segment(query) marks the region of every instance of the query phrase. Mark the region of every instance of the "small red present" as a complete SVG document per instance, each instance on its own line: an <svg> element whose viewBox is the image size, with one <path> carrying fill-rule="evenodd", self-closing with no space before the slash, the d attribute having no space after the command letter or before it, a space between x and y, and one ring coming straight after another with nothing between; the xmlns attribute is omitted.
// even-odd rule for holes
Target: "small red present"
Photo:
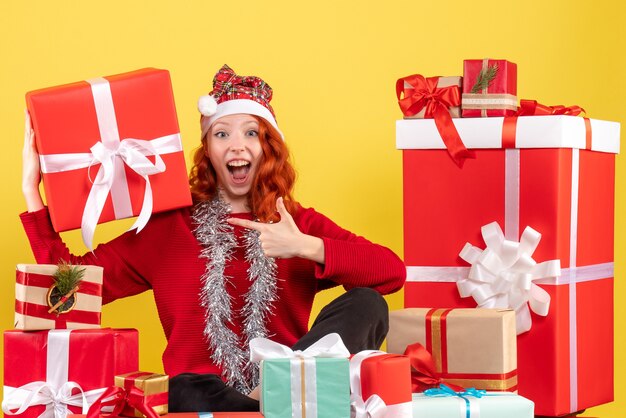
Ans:
<svg viewBox="0 0 626 418"><path fill-rule="evenodd" d="M114 385L114 376L138 369L138 332L133 329L104 329L91 330L9 331L4 331L4 394L2 406L4 414L16 415L22 418L50 418L71 413L86 413L89 406L109 387Z"/></svg>
<svg viewBox="0 0 626 418"><path fill-rule="evenodd" d="M16 268L15 315L15 328L22 330L69 329L100 328L102 297L102 267L96 266L66 266L70 268L75 268L83 271L83 276L76 288L69 296L58 294L53 275L58 272L60 266L52 265L42 265L20 264ZM60 306L56 306L63 299L67 299Z"/></svg>
<svg viewBox="0 0 626 418"><path fill-rule="evenodd" d="M169 74L166 70L143 69L137 71L29 92L26 96L27 105L32 118L41 164L45 192L53 226L57 232L82 228L84 242L90 249L96 224L116 219L140 216L133 227L142 228L152 213L188 206L191 202L188 180Z"/></svg>
<svg viewBox="0 0 626 418"><path fill-rule="evenodd" d="M520 248L520 238L527 225L542 234L541 240L530 253L537 262L560 260L561 276L538 279L531 275L532 284L544 290L550 298L546 317L527 311L532 326L529 331L518 336L518 393L534 401L537 415L562 415L611 401L613 397L613 276L615 155L619 150L619 123L570 116L522 116L514 118L462 118L453 120L467 147L476 151L476 159L467 162L461 170L450 162L442 140L431 120L397 120L397 144L403 151L404 205L404 259L407 266L407 283L405 287L405 307L472 308L478 306L473 298L461 298L456 283L468 278L470 267L458 254L467 242L484 249L481 227L496 222L501 225L507 242L500 242L500 248ZM490 303L498 298L484 298Z"/></svg>
<svg viewBox="0 0 626 418"><path fill-rule="evenodd" d="M350 359L351 408L353 418L366 418L372 416L382 416L400 418L412 418L411 366L409 358L402 355L388 354L381 351L367 350L356 354Z"/></svg>
<svg viewBox="0 0 626 418"><path fill-rule="evenodd" d="M462 117L511 116L517 111L517 64L504 60L481 59L483 60L464 60L463 88L462 93Z"/></svg>

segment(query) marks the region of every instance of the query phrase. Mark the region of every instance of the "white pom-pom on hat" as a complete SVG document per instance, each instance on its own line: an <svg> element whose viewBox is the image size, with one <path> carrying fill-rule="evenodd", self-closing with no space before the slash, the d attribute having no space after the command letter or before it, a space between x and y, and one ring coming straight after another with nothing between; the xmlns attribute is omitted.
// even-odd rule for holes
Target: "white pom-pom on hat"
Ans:
<svg viewBox="0 0 626 418"><path fill-rule="evenodd" d="M203 116L209 117L213 115L217 112L217 107L218 105L216 101L213 96L209 95L204 95L199 98L198 103L198 109Z"/></svg>

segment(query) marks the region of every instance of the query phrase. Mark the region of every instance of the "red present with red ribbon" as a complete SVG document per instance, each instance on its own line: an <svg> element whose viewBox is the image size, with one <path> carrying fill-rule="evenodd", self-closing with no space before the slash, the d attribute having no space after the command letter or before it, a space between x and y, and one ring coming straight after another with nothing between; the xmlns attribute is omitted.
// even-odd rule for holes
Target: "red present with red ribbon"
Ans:
<svg viewBox="0 0 626 418"><path fill-rule="evenodd" d="M390 312L390 328L387 338L387 347L390 352L403 353L410 358L413 369L412 376L413 392L420 392L443 383L463 388L473 388L494 391L515 391L518 385L515 322L515 313L511 310L481 309L443 309L412 308Z"/></svg>
<svg viewBox="0 0 626 418"><path fill-rule="evenodd" d="M41 164L45 193L52 223L57 232L81 228L86 245L91 249L94 230L97 223L135 216L139 216L133 227L142 228L152 213L192 205L169 72L157 69L144 69L133 72L33 91L26 95L27 105L32 118Z"/></svg>
<svg viewBox="0 0 626 418"><path fill-rule="evenodd" d="M67 298L69 302L67 307L63 303L63 309L57 309L50 312L54 305L53 292L55 288L53 275L59 267L55 265L41 265L19 264L16 270L15 315L15 328L22 330L69 329L99 328L101 319L102 291L102 268L97 266L75 266L84 270L84 276L80 282L77 291Z"/></svg>
<svg viewBox="0 0 626 418"><path fill-rule="evenodd" d="M457 165L462 166L466 158L474 158L474 154L465 147L452 121L453 114L460 104L460 92L457 77L434 77L426 78L421 75L418 74L398 79L396 83L396 91L399 105L406 118L419 118L434 119L435 125L448 150L451 157Z"/></svg>
<svg viewBox="0 0 626 418"><path fill-rule="evenodd" d="M88 411L87 418L98 418L103 407L112 407L111 416L143 417L154 418L168 413L168 398L169 376L161 374L146 372L133 372L115 376L115 386L107 389L91 406Z"/></svg>
<svg viewBox="0 0 626 418"><path fill-rule="evenodd" d="M528 312L532 327L518 337L518 392L534 401L537 415L558 416L611 401L613 397L613 272L615 153L619 152L619 123L610 122L565 115L532 116L454 119L454 123L467 147L476 151L476 159L467 162L462 169L450 163L444 143L431 120L397 120L397 145L403 152L404 202L404 259L407 266L405 307L476 307L474 298L461 298L456 283L468 278L471 268L459 255L467 242L482 248L481 228L495 221L502 226L506 240L501 248L519 248L522 233L528 225L541 234L541 240L533 249L536 262L560 260L560 275L531 281L549 295L549 306L544 316Z"/></svg>
<svg viewBox="0 0 626 418"><path fill-rule="evenodd" d="M389 354L381 351L367 350L356 354L351 358L350 364L351 405L353 418L385 417L406 418L412 418L412 399L409 358L403 355Z"/></svg>
<svg viewBox="0 0 626 418"><path fill-rule="evenodd" d="M517 109L517 69L516 64L505 60L496 60L488 59L474 60L464 60L463 86L461 103L462 109L462 117L486 117L515 115Z"/></svg>
<svg viewBox="0 0 626 418"><path fill-rule="evenodd" d="M61 416L71 413L87 413L88 407L109 387L114 385L114 376L138 369L138 332L133 329L106 329L88 330L4 331L4 382L3 411L6 415L16 415L23 418L37 417L50 418Z"/></svg>

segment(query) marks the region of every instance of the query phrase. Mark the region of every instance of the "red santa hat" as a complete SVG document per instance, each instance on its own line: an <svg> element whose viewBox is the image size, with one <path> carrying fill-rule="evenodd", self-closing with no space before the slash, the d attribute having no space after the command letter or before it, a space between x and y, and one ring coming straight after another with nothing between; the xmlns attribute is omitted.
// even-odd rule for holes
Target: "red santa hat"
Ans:
<svg viewBox="0 0 626 418"><path fill-rule="evenodd" d="M213 90L207 95L201 96L198 101L198 109L202 115L201 120L202 138L206 135L213 123L221 117L234 114L248 114L258 116L266 120L283 136L278 128L274 112L270 104L272 93L271 87L260 78L253 76L238 76L228 65L224 65L216 74L213 80Z"/></svg>

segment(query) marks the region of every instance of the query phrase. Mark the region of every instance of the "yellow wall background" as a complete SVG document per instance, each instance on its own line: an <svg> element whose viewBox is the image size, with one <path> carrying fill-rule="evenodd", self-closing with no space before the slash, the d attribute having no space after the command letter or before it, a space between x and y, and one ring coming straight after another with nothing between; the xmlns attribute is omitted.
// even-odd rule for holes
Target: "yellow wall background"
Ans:
<svg viewBox="0 0 626 418"><path fill-rule="evenodd" d="M2 187L0 261L0 329L12 328L15 263L34 261L17 216L25 208L20 189L24 93L30 90L150 66L169 69L171 73L184 144L188 158L199 137L196 97L209 91L213 74L225 62L242 74L260 75L271 84L275 92L273 104L299 173L296 197L304 204L316 208L347 228L402 253L401 153L395 149L394 121L402 116L395 101L394 85L396 78L414 73L429 75L461 75L463 58L506 58L518 64L518 89L520 98L535 98L546 104L580 104L591 117L626 122L624 109L626 53L625 28L626 10L621 0L596 1L568 0L509 2L486 0L471 3L459 0L421 1L344 1L318 0L314 2L270 1L182 1L150 0L93 2L89 1L1 0L0 5L0 122L1 131L0 176ZM586 411L588 416L621 417L626 415L626 284L623 279L626 251L624 212L626 201L626 158L617 156L615 323L616 372L615 403ZM105 306L102 325L114 327L137 327L141 334L141 368L161 371L160 355L165 344L151 294L145 294ZM120 221L98 227L96 242L108 241L130 226L130 221ZM84 252L78 231L62 234L75 253ZM393 309L402 307L401 293L388 298ZM320 296L318 308L334 294Z"/></svg>

